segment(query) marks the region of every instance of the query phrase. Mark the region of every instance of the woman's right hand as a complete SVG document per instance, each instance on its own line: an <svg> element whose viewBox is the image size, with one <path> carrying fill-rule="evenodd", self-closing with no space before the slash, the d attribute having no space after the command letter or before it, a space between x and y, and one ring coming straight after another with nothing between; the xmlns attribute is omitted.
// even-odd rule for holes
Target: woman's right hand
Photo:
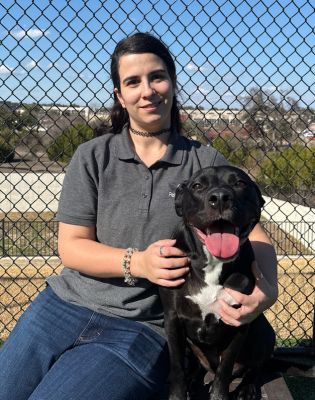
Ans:
<svg viewBox="0 0 315 400"><path fill-rule="evenodd" d="M167 287L175 287L185 283L185 276L189 271L189 266L190 260L183 251L175 247L176 240L170 239L165 240L160 240L148 246L146 250L134 253L131 259L130 270L132 275L139 278L145 278L156 284Z"/></svg>

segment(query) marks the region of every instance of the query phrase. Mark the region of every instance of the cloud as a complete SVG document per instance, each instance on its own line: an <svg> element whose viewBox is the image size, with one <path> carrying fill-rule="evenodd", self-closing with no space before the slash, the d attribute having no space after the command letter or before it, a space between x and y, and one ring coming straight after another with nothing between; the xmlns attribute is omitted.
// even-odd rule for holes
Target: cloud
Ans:
<svg viewBox="0 0 315 400"><path fill-rule="evenodd" d="M37 64L36 61L32 60L30 62L25 65L25 68L28 70L35 68Z"/></svg>
<svg viewBox="0 0 315 400"><path fill-rule="evenodd" d="M193 71L197 71L198 69L198 67L192 62L191 62L187 64L185 68L186 70Z"/></svg>
<svg viewBox="0 0 315 400"><path fill-rule="evenodd" d="M204 64L201 66L197 66L195 63L191 62L185 66L185 68L186 70L191 71L198 71L205 73L203 72L208 72L210 64L208 62Z"/></svg>
<svg viewBox="0 0 315 400"><path fill-rule="evenodd" d="M270 92L272 93L279 90L279 87L272 85L265 85L264 87L263 85L263 90L266 92Z"/></svg>
<svg viewBox="0 0 315 400"><path fill-rule="evenodd" d="M0 65L0 74L10 74L12 69L8 67L7 67L4 65Z"/></svg>
<svg viewBox="0 0 315 400"><path fill-rule="evenodd" d="M60 72L62 69L62 67L60 63L56 61L54 62L50 62L46 65L42 65L42 69L46 69L44 70L48 71L54 68L56 69Z"/></svg>
<svg viewBox="0 0 315 400"><path fill-rule="evenodd" d="M26 36L30 38L35 39L44 35L48 35L48 31L43 31L37 28L31 28L31 29L24 31L26 30L20 30L12 32L10 33L17 39L21 39Z"/></svg>
<svg viewBox="0 0 315 400"><path fill-rule="evenodd" d="M199 88L199 92L203 94L204 95L208 95L210 93L210 89L209 89L205 87L200 86Z"/></svg>

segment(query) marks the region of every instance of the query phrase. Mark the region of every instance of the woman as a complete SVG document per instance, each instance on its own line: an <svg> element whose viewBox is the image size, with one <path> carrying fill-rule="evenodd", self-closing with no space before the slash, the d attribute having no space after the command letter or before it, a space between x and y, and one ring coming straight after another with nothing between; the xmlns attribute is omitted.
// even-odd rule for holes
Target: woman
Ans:
<svg viewBox="0 0 315 400"><path fill-rule="evenodd" d="M114 86L114 105L111 116L113 132L92 140L80 146L73 157L66 174L57 216L60 222L58 243L61 260L66 267L61 275L49 278L47 287L37 298L23 315L0 353L0 384L3 400L13 400L128 399L151 399L162 387L168 372L168 353L163 331L163 315L156 285L175 287L183 283L189 268L189 259L170 238L173 229L178 220L174 208L174 191L177 185L201 167L226 164L226 160L213 148L204 146L180 136L180 122L176 96L176 75L174 61L164 44L149 34L138 33L119 42L112 56L111 73ZM232 291L232 295L243 305L237 311L222 302L221 317L224 322L236 326L251 320L274 302L277 294L275 254L268 238L258 225L250 236L260 269L253 267L258 283L253 294L248 296Z"/></svg>

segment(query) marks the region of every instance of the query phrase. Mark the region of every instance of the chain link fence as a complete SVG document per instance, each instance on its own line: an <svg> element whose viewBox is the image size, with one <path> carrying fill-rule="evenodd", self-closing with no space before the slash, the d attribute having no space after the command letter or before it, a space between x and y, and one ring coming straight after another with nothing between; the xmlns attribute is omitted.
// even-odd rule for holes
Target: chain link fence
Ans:
<svg viewBox="0 0 315 400"><path fill-rule="evenodd" d="M162 1L117 1L9 0L0 3L0 298L0 339L5 340L23 311L43 287L46 276L60 272L62 268L57 251L57 225L54 219L66 166L78 144L93 137L96 128L101 121L108 125L113 90L109 76L109 60L116 43L126 35L139 31L151 32L162 39L169 47L176 60L182 120L185 134L216 147L234 164L244 168L261 186L266 202L261 221L275 243L279 262L279 301L266 313L277 334L277 346L314 350L315 224L315 154L314 4L311 0L215 1Z"/></svg>

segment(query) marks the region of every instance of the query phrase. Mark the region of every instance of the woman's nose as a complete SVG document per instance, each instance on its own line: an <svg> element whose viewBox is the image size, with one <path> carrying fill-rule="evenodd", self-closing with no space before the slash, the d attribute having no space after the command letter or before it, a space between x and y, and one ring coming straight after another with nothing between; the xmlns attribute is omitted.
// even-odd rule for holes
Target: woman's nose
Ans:
<svg viewBox="0 0 315 400"><path fill-rule="evenodd" d="M144 81L142 87L142 96L145 97L149 97L155 94L155 90L152 84L152 82Z"/></svg>

